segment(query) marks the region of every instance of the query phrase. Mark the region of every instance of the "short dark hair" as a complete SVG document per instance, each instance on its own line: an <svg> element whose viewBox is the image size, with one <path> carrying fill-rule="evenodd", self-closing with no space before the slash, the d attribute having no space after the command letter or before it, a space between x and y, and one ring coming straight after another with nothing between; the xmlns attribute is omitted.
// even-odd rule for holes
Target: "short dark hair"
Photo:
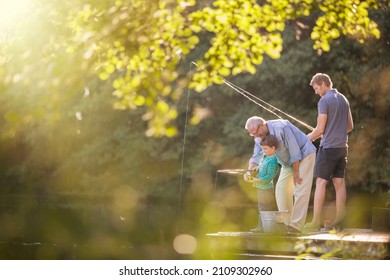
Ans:
<svg viewBox="0 0 390 280"><path fill-rule="evenodd" d="M270 147L275 147L275 149L277 149L279 145L278 143L278 139L273 135L266 135L268 136L263 137L260 142L260 146L261 144L262 146L266 145Z"/></svg>

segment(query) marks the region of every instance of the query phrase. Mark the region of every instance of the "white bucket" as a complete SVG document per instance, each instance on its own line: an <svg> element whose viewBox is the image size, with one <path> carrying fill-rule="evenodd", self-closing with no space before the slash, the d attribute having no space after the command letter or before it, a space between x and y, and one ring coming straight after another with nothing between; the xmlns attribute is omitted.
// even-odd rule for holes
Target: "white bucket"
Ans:
<svg viewBox="0 0 390 280"><path fill-rule="evenodd" d="M260 211L260 214L263 228L264 232L277 233L283 233L288 231L287 226L290 222L290 212L288 211L281 212L275 211Z"/></svg>

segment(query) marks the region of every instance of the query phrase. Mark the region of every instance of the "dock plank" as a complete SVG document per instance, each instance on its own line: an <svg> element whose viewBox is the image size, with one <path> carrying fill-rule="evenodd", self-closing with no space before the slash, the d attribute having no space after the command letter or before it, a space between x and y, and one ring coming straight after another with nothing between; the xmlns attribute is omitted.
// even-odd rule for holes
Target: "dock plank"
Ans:
<svg viewBox="0 0 390 280"><path fill-rule="evenodd" d="M297 259L302 258L306 259L319 258L327 254L327 258L338 259L390 259L390 232L375 232L371 230L363 229L345 229L340 232L335 232L331 231L327 232L321 231L317 232L297 234L277 233L225 232L219 232L207 234L211 254L213 258L218 259L230 258L243 259L251 258L256 259Z"/></svg>

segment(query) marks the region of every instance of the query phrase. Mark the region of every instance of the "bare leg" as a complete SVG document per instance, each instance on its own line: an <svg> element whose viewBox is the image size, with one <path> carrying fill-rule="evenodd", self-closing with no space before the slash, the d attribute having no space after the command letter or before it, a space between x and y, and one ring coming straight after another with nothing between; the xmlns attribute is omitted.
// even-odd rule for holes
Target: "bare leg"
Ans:
<svg viewBox="0 0 390 280"><path fill-rule="evenodd" d="M325 199L326 187L328 181L324 179L320 178L316 178L316 186L314 198L313 215L312 221L311 224L320 225L323 204Z"/></svg>
<svg viewBox="0 0 390 280"><path fill-rule="evenodd" d="M333 178L332 180L335 188L336 198L336 214L335 218L334 223L335 224L343 220L343 219L345 215L345 209L346 199L347 195L346 190L345 178Z"/></svg>

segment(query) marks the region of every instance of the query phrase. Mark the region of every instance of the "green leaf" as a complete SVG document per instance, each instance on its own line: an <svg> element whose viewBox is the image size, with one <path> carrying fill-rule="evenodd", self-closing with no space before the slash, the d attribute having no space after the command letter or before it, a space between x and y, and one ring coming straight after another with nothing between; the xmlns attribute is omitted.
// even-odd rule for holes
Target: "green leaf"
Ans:
<svg viewBox="0 0 390 280"><path fill-rule="evenodd" d="M99 78L102 80L107 80L110 76L110 74L106 72L100 72L99 74Z"/></svg>
<svg viewBox="0 0 390 280"><path fill-rule="evenodd" d="M145 103L145 97L141 95L137 95L134 101L134 104L139 107L143 106Z"/></svg>
<svg viewBox="0 0 390 280"><path fill-rule="evenodd" d="M229 76L230 74L230 69L226 67L220 67L218 70L218 74L222 76Z"/></svg>

